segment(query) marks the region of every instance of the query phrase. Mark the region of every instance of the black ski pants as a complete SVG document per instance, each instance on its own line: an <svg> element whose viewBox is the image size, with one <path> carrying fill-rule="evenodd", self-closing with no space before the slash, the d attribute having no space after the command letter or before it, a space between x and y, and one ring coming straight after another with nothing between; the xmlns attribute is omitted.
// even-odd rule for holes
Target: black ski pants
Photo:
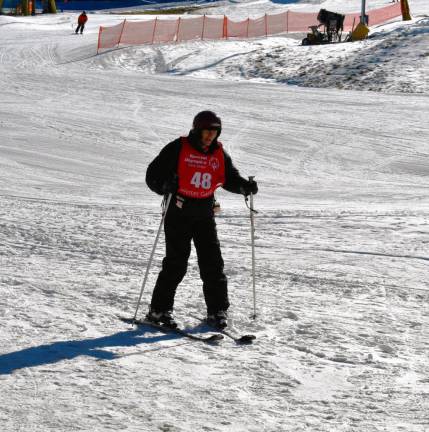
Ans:
<svg viewBox="0 0 429 432"><path fill-rule="evenodd" d="M78 24L77 29L76 27L75 33L77 34L79 31L79 29L81 34L82 34L85 26L85 24Z"/></svg>
<svg viewBox="0 0 429 432"><path fill-rule="evenodd" d="M220 310L227 310L229 306L227 287L227 279L224 273L224 264L219 244L214 216L189 216L175 206L172 202L167 212L164 226L166 245L166 254L153 293L151 304L151 309L160 312L173 309L176 288L185 276L191 249L191 241L193 240L196 249L200 274L203 284L203 291L208 314L215 313Z"/></svg>

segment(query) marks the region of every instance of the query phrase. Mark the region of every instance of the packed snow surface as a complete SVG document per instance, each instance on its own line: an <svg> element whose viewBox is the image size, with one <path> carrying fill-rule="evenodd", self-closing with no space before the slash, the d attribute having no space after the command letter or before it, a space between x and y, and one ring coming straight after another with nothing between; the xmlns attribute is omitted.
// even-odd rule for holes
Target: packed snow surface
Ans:
<svg viewBox="0 0 429 432"><path fill-rule="evenodd" d="M372 37L363 43L300 49L298 39L284 37L245 41L203 42L153 47L125 47L95 56L98 26L117 23L122 17L101 14L91 15L86 35L71 33L76 16L69 14L23 18L0 17L0 430L5 431L214 431L273 432L282 431L425 432L429 430L429 147L427 53L428 6L418 0L409 2L419 14L409 23L393 23L375 30ZM239 346L227 339L216 345L207 345L147 329L132 329L116 316L132 316L160 218L160 198L149 191L144 181L146 166L165 144L188 131L194 114L204 108L214 109L223 119L222 141L243 175L255 175L261 189L256 197L256 286L258 317L252 321L250 221L243 197L219 191L222 212L217 221L229 281L231 326L236 333L253 333L258 337L253 345ZM205 313L195 254L191 255L188 274L177 292L176 315L184 327L197 334L207 334L199 319ZM165 248L161 239L143 299L141 314L145 312ZM220 7L245 8L245 3L231 3ZM245 10L259 13L254 1ZM328 1L333 8L343 3Z"/></svg>

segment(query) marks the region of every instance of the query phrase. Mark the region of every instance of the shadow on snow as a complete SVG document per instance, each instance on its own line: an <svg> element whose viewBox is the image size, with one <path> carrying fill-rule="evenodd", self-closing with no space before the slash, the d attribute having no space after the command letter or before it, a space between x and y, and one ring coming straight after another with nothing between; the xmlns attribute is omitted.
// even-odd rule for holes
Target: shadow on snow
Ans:
<svg viewBox="0 0 429 432"><path fill-rule="evenodd" d="M69 360L81 356L88 356L104 360L113 360L121 356L104 349L111 347L128 347L168 340L176 339L180 338L180 335L172 334L167 334L152 336L144 336L149 332L158 333L157 329L145 329L145 331L139 330L131 330L119 332L112 335L93 339L74 340L66 341L57 341L49 344L32 347L13 352L0 355L0 375L10 374L19 369L38 366L55 363L64 360Z"/></svg>

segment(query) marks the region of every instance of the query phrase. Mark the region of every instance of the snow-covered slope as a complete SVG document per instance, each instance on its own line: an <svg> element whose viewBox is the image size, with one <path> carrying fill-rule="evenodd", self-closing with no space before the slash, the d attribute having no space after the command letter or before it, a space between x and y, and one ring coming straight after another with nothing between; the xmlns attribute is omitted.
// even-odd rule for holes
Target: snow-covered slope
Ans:
<svg viewBox="0 0 429 432"><path fill-rule="evenodd" d="M363 44L329 49L333 64L343 57L350 70L359 66L358 53L386 60L386 47L396 38L401 57L385 61L385 70L406 71L416 94L304 88L275 83L206 79L236 77L236 67L226 61L209 69L205 63L229 56L257 61L262 52L275 54L283 40L298 63L295 41L283 38L246 42L200 43L148 48L124 48L95 57L98 24L116 23L121 17L92 14L87 33L82 37L71 34L74 15L21 18L0 17L0 430L5 431L253 431L404 431L427 432L428 423L429 225L429 137L427 84L418 80L417 54L404 53L403 46L426 36L423 16L405 26L389 26ZM238 331L257 334L254 346L237 346L225 339L219 346L205 346L158 332L132 330L117 319L117 314L132 314L160 216L160 199L148 190L144 182L146 165L168 141L188 131L194 113L207 107L216 110L223 120L222 140L243 175L256 175L261 191L256 197L257 321L251 320L250 236L248 212L241 197L221 192L222 214L217 220L230 287L232 325ZM192 331L201 331L197 317L205 315L196 259L192 254L188 274L177 294L177 318ZM143 301L143 314L164 252L161 241ZM322 51L306 51L304 60L330 69ZM389 86L380 80L378 89L403 90L389 77ZM270 73L271 81L289 73L290 67ZM250 65L242 76L250 76ZM316 75L310 64L307 73Z"/></svg>

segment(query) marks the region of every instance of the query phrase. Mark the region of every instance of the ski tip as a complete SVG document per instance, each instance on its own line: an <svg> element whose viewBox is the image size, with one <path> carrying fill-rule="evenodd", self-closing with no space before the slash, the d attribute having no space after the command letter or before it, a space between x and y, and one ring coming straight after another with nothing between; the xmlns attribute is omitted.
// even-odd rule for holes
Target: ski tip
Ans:
<svg viewBox="0 0 429 432"><path fill-rule="evenodd" d="M238 343L243 344L250 344L254 342L252 341L256 339L256 335L244 335L237 339L237 341Z"/></svg>

